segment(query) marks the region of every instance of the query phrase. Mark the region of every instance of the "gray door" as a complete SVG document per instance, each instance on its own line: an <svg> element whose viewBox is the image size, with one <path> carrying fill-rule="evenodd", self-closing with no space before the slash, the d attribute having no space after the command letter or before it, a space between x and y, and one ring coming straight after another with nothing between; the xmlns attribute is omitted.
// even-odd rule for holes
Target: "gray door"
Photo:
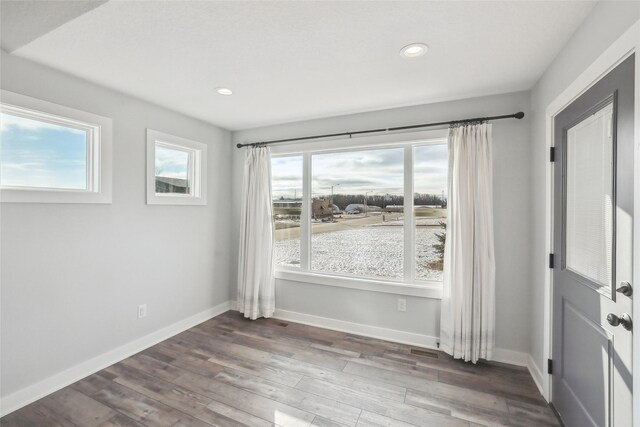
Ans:
<svg viewBox="0 0 640 427"><path fill-rule="evenodd" d="M552 402L567 427L608 426L624 427L632 425L632 308L630 290L632 279L633 160L634 56L630 56L558 115L554 123L555 162L554 167L554 232L552 380Z"/></svg>

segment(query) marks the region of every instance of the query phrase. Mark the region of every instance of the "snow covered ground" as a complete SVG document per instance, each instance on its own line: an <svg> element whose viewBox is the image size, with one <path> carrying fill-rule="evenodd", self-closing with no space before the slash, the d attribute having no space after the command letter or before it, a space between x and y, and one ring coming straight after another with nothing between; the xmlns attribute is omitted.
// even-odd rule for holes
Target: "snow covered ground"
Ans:
<svg viewBox="0 0 640 427"><path fill-rule="evenodd" d="M312 236L312 270L317 271L353 274L360 276L364 276L388 278L403 278L403 226L374 226L335 231L316 234ZM438 257L433 248L433 244L438 243L434 234L443 231L440 227L416 227L416 233L417 277L425 280L442 280L442 271L429 269L429 262L437 261ZM276 241L274 254L277 265L297 265L300 258L300 242L298 238Z"/></svg>

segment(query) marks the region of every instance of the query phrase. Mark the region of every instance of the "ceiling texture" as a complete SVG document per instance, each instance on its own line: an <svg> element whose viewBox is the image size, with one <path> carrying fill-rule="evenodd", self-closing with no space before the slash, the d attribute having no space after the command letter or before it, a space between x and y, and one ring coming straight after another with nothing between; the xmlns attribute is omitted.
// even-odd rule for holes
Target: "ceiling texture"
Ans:
<svg viewBox="0 0 640 427"><path fill-rule="evenodd" d="M2 49L15 56L22 57L231 130L236 130L294 121L531 89L562 47L592 9L594 1L304 1L41 1L1 1ZM428 54L410 60L398 54L404 45L417 42L429 45ZM235 93L231 96L217 95L215 87L228 87Z"/></svg>

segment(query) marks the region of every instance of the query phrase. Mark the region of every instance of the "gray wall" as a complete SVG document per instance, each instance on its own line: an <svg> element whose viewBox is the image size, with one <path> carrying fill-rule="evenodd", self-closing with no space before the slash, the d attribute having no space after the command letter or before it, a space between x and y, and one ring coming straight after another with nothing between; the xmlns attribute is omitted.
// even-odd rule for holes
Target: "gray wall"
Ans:
<svg viewBox="0 0 640 427"><path fill-rule="evenodd" d="M1 337L1 389L4 396L136 339L228 300L230 260L228 249L230 211L221 207L230 198L231 158L230 133L216 127L3 53L1 88L112 118L114 127L113 154L113 203L108 205L86 204L1 204ZM209 206L146 206L145 175L146 127L208 143ZM137 305L148 303L148 317L137 321Z"/></svg>
<svg viewBox="0 0 640 427"><path fill-rule="evenodd" d="M529 239L528 225L530 220L529 205L529 118L520 121L506 120L494 123L494 169L495 235L497 298L497 347L528 353L529 339L529 303ZM407 296L407 312L396 311L396 295L292 282L277 281L277 308L341 320L433 336L439 336L439 316L440 300ZM387 126L396 126L427 122L528 111L530 100L528 92L517 93L388 110L287 124L232 133L234 143L321 133L327 133ZM232 210L240 210L243 150L234 149ZM232 265L237 265L238 217L233 216ZM236 272L232 271L234 286ZM235 287L230 294L235 296Z"/></svg>
<svg viewBox="0 0 640 427"><path fill-rule="evenodd" d="M531 214L531 221L528 226L528 239L531 245L531 288L530 292L531 310L531 354L539 369L543 367L544 325L544 277L547 266L547 255L545 251L545 170L548 159L545 142L545 112L548 105L565 89L603 52L633 24L640 18L640 2L599 2L544 74L532 91L531 117L532 133L530 157L531 167L531 195L529 199Z"/></svg>

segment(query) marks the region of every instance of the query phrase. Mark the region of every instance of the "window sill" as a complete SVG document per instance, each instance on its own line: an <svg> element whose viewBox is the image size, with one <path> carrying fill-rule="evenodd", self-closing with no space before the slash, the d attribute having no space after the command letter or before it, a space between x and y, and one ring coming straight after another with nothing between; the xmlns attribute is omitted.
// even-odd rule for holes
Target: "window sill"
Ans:
<svg viewBox="0 0 640 427"><path fill-rule="evenodd" d="M112 204L112 199L110 189L101 192L97 192L77 190L37 189L26 189L0 188L0 203L49 203L68 204Z"/></svg>
<svg viewBox="0 0 640 427"><path fill-rule="evenodd" d="M442 299L442 285L437 282L425 282L425 284L410 284L363 278L355 278L333 275L279 269L275 271L274 275L277 280L282 280L337 287L387 293L410 296L438 299Z"/></svg>

